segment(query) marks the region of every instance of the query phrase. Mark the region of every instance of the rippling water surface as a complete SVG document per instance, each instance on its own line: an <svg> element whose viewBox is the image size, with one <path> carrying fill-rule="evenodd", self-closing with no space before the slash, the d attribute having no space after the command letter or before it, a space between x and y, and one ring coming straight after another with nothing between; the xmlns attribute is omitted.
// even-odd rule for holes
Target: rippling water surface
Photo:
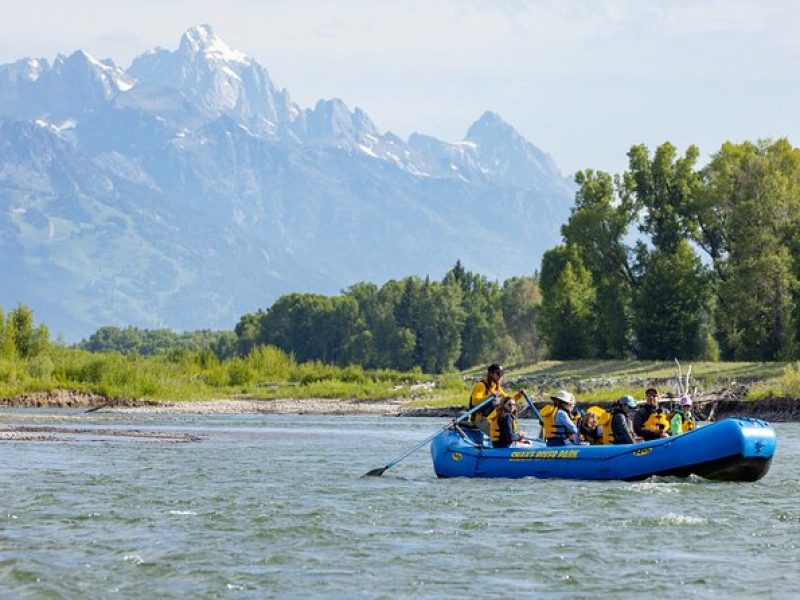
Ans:
<svg viewBox="0 0 800 600"><path fill-rule="evenodd" d="M583 597L591 593L615 597L798 597L800 586L800 424L776 424L780 446L770 473L756 484L667 479L634 483L519 480L437 480L426 447L379 478L361 478L368 469L381 466L443 425L442 419L265 415L123 415L11 412L0 417L0 423L152 430L201 435L203 440L186 443L85 434L66 441L0 441L0 596L5 597L334 597L338 598L467 597Z"/></svg>

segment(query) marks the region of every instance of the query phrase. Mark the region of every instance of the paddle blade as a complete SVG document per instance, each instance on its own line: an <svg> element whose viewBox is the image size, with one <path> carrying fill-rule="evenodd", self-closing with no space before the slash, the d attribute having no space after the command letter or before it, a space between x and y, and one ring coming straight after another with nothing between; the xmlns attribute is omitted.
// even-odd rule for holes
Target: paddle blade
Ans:
<svg viewBox="0 0 800 600"><path fill-rule="evenodd" d="M389 467L388 465L386 466L374 469L368 472L364 475L364 477L371 476L381 476Z"/></svg>

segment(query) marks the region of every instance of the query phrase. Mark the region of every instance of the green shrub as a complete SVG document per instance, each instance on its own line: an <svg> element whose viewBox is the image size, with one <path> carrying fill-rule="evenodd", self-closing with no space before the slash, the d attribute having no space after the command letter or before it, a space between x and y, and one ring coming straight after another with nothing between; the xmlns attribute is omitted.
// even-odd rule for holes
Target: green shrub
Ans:
<svg viewBox="0 0 800 600"><path fill-rule="evenodd" d="M229 379L228 370L226 366L221 365L205 371L202 375L202 378L205 382L207 384L214 387L224 387L228 385Z"/></svg>
<svg viewBox="0 0 800 600"><path fill-rule="evenodd" d="M53 360L45 354L38 354L35 357L28 361L28 372L32 378L49 381L51 379L53 371L55 367Z"/></svg>
<svg viewBox="0 0 800 600"><path fill-rule="evenodd" d="M800 398L800 361L786 366L783 375L778 379L778 383L774 391L774 395L791 398Z"/></svg>
<svg viewBox="0 0 800 600"><path fill-rule="evenodd" d="M331 365L327 365L319 361L309 361L298 365L291 371L289 380L305 385L310 383L336 379L341 369Z"/></svg>
<svg viewBox="0 0 800 600"><path fill-rule="evenodd" d="M291 371L296 365L293 356L274 346L259 346L252 349L246 359L247 363L260 379L271 381L285 381L289 380Z"/></svg>
<svg viewBox="0 0 800 600"><path fill-rule="evenodd" d="M18 371L20 365L16 359L10 358L0 358L0 382L11 384L17 383L18 378Z"/></svg>
<svg viewBox="0 0 800 600"><path fill-rule="evenodd" d="M463 376L457 373L449 373L438 376L436 380L436 387L439 389L456 391L459 390L465 390L468 394L469 392L468 388L473 384L467 384L464 379Z"/></svg>
<svg viewBox="0 0 800 600"><path fill-rule="evenodd" d="M191 353L187 349L183 348L173 348L166 352L166 359L170 362L174 364L185 364L191 360Z"/></svg>
<svg viewBox="0 0 800 600"><path fill-rule="evenodd" d="M342 370L340 377L341 381L352 383L363 383L371 379L366 377L363 368L357 365L351 365Z"/></svg>
<svg viewBox="0 0 800 600"><path fill-rule="evenodd" d="M219 366L220 362L216 354L211 349L205 349L195 353L196 363L201 369L207 369Z"/></svg>
<svg viewBox="0 0 800 600"><path fill-rule="evenodd" d="M227 362L228 378L229 385L234 386L239 386L244 385L253 381L255 375L247 361L239 358L233 358Z"/></svg>

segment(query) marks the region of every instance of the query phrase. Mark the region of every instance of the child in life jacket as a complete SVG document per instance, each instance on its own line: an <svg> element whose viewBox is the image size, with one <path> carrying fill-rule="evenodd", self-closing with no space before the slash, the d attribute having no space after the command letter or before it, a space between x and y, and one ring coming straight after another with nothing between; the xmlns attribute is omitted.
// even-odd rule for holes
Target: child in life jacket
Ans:
<svg viewBox="0 0 800 600"><path fill-rule="evenodd" d="M593 412L586 412L581 418L579 429L580 436L584 443L588 443L591 445L598 445L603 443L603 427L599 424L597 414Z"/></svg>
<svg viewBox="0 0 800 600"><path fill-rule="evenodd" d="M684 395L680 399L678 408L670 415L670 432L673 436L690 431L696 428L696 423L692 411L692 407L693 403L691 399L688 395Z"/></svg>

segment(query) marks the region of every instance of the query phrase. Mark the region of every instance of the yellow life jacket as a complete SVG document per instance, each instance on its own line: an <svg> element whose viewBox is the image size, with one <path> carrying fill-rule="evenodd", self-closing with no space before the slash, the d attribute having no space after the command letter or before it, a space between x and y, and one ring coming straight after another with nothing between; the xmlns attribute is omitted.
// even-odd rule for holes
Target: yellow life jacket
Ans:
<svg viewBox="0 0 800 600"><path fill-rule="evenodd" d="M682 420L681 429L681 433L685 433L692 430L696 429L696 422L694 418L691 414L687 417L683 411L675 410L670 412L667 418L670 423L672 419L676 414L680 414Z"/></svg>
<svg viewBox="0 0 800 600"><path fill-rule="evenodd" d="M468 408L471 409L478 405L493 394L496 394L503 389L498 385L494 385L484 379L475 385L469 398L468 403ZM470 415L468 422L474 425L477 419L489 418L490 414L485 415L481 412L490 407L483 407L485 408ZM482 385L482 389L478 387Z"/></svg>
<svg viewBox="0 0 800 600"><path fill-rule="evenodd" d="M539 412L543 422L542 425L542 438L545 440L556 435L555 430L555 417L557 410L554 404L550 404L543 407Z"/></svg>
<svg viewBox="0 0 800 600"><path fill-rule="evenodd" d="M497 410L493 410L487 418L489 420L490 430L490 438L492 442L497 442L500 440L499 423L499 414ZM518 424L518 419L514 416L512 419L512 433L517 433L519 429Z"/></svg>
<svg viewBox="0 0 800 600"><path fill-rule="evenodd" d="M556 415L559 409L555 404L551 404L544 407L539 411L543 422L543 437L545 440L554 439L566 439L571 438L571 434L562 426L556 425L555 420ZM574 416L568 413L571 420L575 421L581 415Z"/></svg>
<svg viewBox="0 0 800 600"><path fill-rule="evenodd" d="M614 443L614 437L611 425L612 415L602 407L598 406L592 406L587 409L587 412L591 412L597 416L598 425L602 426L603 430L603 438L601 443L604 445Z"/></svg>
<svg viewBox="0 0 800 600"><path fill-rule="evenodd" d="M670 421L663 411L659 412L654 410L643 424L643 428L655 431L670 431Z"/></svg>

